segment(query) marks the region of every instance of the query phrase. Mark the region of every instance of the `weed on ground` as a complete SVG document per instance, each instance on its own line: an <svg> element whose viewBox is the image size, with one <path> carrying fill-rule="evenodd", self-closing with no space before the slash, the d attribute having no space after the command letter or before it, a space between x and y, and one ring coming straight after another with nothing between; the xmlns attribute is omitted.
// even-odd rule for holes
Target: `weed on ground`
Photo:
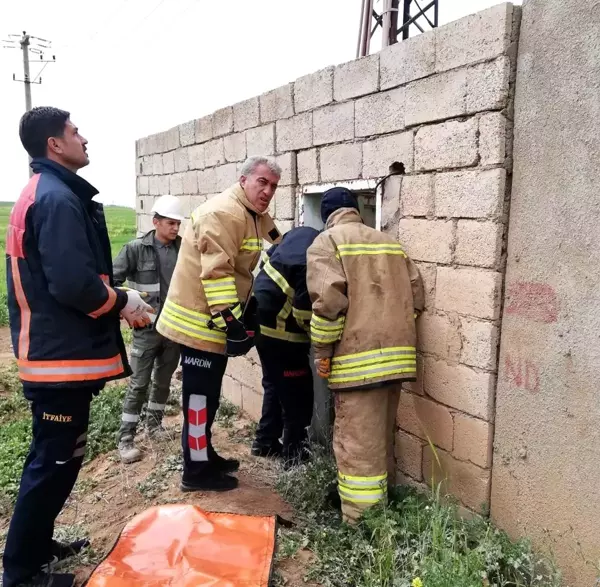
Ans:
<svg viewBox="0 0 600 587"><path fill-rule="evenodd" d="M357 526L346 525L341 520L340 512L333 507L327 497L336 477L335 465L330 455L317 448L308 464L281 474L277 490L295 507L298 522L295 528L279 530L279 558L294 557L300 549L307 549L314 555L306 578L328 587L560 587L561 578L552 561L534 553L528 541L511 542L507 535L494 527L488 519L477 516L468 521L459 517L458 508L438 492L422 494L407 486L392 491L387 505L374 507L367 512Z"/></svg>

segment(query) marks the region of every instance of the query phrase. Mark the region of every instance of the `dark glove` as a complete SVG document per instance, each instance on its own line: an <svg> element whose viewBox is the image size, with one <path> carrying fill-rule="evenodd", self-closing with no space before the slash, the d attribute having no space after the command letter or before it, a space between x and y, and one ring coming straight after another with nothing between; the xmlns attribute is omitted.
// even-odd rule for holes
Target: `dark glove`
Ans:
<svg viewBox="0 0 600 587"><path fill-rule="evenodd" d="M257 314L258 310L258 306L257 299L252 295L249 299L244 308L242 319L243 324L249 336L255 336L259 329L258 324L258 318Z"/></svg>
<svg viewBox="0 0 600 587"><path fill-rule="evenodd" d="M225 310L214 315L212 323L221 328L224 323L224 329L226 333L226 355L234 357L247 354L254 345L254 336L249 334L246 330L242 322L231 312L236 310L235 305L233 308Z"/></svg>

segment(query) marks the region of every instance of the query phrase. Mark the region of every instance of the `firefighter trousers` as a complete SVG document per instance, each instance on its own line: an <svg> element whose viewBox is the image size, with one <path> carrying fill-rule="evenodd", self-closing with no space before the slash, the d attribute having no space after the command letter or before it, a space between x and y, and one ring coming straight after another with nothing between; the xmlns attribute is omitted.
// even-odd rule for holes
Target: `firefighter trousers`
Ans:
<svg viewBox="0 0 600 587"><path fill-rule="evenodd" d="M216 453L212 445L212 427L220 402L222 381L228 361L227 356L194 349L186 346L181 346L182 368L182 403L183 415L182 444L184 464L183 473L183 478L202 476L210 471L210 462L215 459Z"/></svg>
<svg viewBox="0 0 600 587"><path fill-rule="evenodd" d="M148 400L146 415L148 428L155 428L161 425L166 405L170 392L171 378L178 365L180 357L179 345L167 339L161 335L153 328L135 329L133 333L133 342L130 354L130 364L133 372L130 379L123 406L121 426L118 435L118 441L131 440L135 437L137 427L144 403ZM152 385L148 397L148 390L152 378Z"/></svg>
<svg viewBox="0 0 600 587"><path fill-rule="evenodd" d="M338 490L341 498L343 519L349 523L356 523L363 512L371 506L386 499L388 486L395 486L396 464L394 449L395 439L395 425L401 387L401 383L392 383L368 390L335 391L335 417L333 445L338 471Z"/></svg>
<svg viewBox="0 0 600 587"><path fill-rule="evenodd" d="M309 361L310 345L260 336L256 344L263 372L262 380L264 391L263 410L257 433L257 444L262 443L266 446L272 446L279 437L274 435L281 430L276 417L280 414L283 430L283 455L285 460L294 460L301 456L302 449L307 439L307 430L312 418L314 393L312 372Z"/></svg>
<svg viewBox="0 0 600 587"><path fill-rule="evenodd" d="M28 580L39 572L41 567L51 559L51 547L55 520L68 498L75 483L83 461L87 439L90 404L94 393L98 393L98 387L64 388L65 389L29 388L24 391L26 398L31 401L32 421L32 441L24 466L18 495L8 533L3 558L3 587L13 587Z"/></svg>

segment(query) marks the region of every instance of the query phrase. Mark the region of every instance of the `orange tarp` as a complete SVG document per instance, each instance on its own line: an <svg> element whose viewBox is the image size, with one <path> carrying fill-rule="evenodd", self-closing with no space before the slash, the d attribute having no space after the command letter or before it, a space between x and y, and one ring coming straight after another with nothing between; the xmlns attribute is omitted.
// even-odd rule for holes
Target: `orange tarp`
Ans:
<svg viewBox="0 0 600 587"><path fill-rule="evenodd" d="M225 513L206 512L194 505L164 505L151 508L135 517L124 529L110 555L95 569L86 587L161 587L165 586L200 587L268 587L275 546L276 516L259 517Z"/></svg>

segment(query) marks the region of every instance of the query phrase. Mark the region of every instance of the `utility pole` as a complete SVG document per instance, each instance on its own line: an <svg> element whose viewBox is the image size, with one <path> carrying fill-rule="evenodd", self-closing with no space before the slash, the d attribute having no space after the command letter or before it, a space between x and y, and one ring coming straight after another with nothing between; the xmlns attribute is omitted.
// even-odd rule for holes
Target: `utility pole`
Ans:
<svg viewBox="0 0 600 587"><path fill-rule="evenodd" d="M29 35L24 30L21 36L14 34L9 35L9 39L4 41L3 48L10 49L17 49L19 44L23 57L23 79L17 79L15 74L13 74L13 81L23 83L25 88L25 107L27 112L32 109L32 105L31 84L41 85L42 81L41 75L47 64L56 62L54 54L51 59L44 59L44 49L50 49L51 45L50 41ZM36 76L32 81L30 73L30 52L39 55L39 59L38 63L44 63L44 65ZM28 164L29 173L30 177L33 173Z"/></svg>

